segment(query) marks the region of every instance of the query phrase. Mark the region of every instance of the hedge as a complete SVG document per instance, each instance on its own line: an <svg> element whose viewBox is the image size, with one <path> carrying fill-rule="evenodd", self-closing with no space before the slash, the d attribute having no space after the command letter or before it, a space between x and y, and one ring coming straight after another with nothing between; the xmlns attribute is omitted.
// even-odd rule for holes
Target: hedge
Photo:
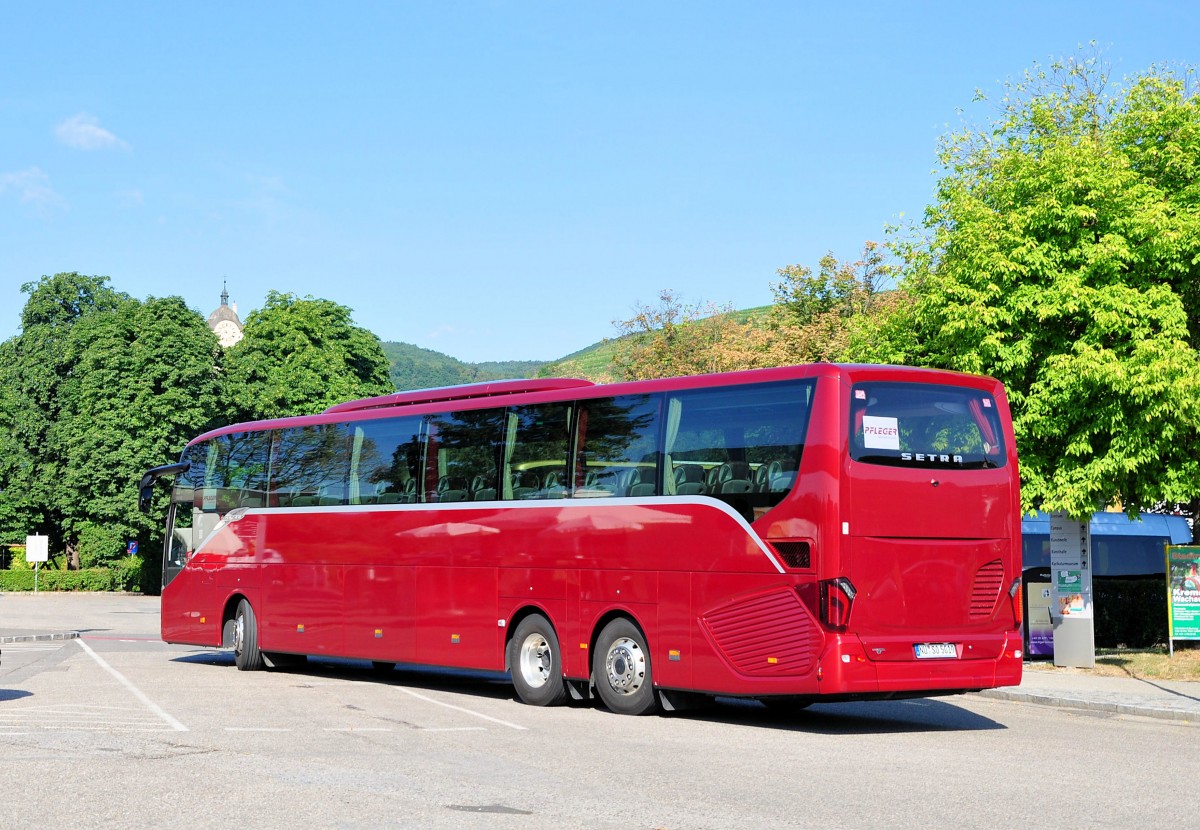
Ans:
<svg viewBox="0 0 1200 830"><path fill-rule="evenodd" d="M148 574L144 573L143 563L139 557L131 557L116 566L104 568L87 568L74 571L43 569L37 572L37 589L43 591L94 591L139 592L146 591L145 581ZM33 591L35 586L35 571L31 569L0 570L0 591Z"/></svg>

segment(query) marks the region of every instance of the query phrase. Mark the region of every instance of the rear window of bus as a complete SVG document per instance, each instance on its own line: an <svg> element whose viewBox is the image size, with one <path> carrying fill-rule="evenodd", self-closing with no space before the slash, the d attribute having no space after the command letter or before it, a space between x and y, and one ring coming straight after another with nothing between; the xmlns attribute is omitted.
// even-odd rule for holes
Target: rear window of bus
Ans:
<svg viewBox="0 0 1200 830"><path fill-rule="evenodd" d="M936 384L881 382L855 384L851 391L850 453L853 460L871 464L950 469L984 469L1004 466L1007 461L1003 430L997 404L992 396L979 390Z"/></svg>

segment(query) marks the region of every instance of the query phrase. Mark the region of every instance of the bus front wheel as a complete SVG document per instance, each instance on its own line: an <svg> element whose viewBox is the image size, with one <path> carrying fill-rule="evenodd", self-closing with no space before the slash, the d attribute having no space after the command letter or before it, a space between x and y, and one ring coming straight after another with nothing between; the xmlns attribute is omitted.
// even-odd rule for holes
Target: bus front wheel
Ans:
<svg viewBox="0 0 1200 830"><path fill-rule="evenodd" d="M264 666L263 656L258 646L258 637L256 617L252 607L246 599L240 599L235 613L234 626L234 645L235 663L238 669L244 671L261 670Z"/></svg>
<svg viewBox="0 0 1200 830"><path fill-rule="evenodd" d="M658 704L653 686L649 652L644 635L631 621L625 618L617 618L608 623L600 633L593 659L593 679L597 692L605 706L615 713L634 715L650 714L658 710Z"/></svg>
<svg viewBox="0 0 1200 830"><path fill-rule="evenodd" d="M515 689L520 699L526 704L540 706L558 705L566 701L567 691L563 676L561 652L555 631L547 619L539 614L533 614L522 620L517 626L509 643L508 661Z"/></svg>

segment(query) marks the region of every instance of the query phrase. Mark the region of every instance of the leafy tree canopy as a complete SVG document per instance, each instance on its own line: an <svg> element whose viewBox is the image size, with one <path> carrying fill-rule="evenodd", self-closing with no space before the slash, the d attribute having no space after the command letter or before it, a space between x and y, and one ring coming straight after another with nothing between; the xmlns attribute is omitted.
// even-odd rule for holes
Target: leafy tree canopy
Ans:
<svg viewBox="0 0 1200 830"><path fill-rule="evenodd" d="M270 291L264 307L251 313L245 321L243 339L226 353L227 390L242 419L255 419L312 413L342 401L393 392L389 379L389 363L376 335L353 324L351 309L331 301Z"/></svg>
<svg viewBox="0 0 1200 830"><path fill-rule="evenodd" d="M74 370L61 388L62 411L52 430L48 447L62 460L55 504L66 538L80 540L81 565L101 564L123 553L125 540L139 538L155 540L165 508L165 493L160 493L161 508L148 517L137 510L137 482L142 472L176 457L190 438L228 419L214 359L219 353L218 341L199 314L189 309L180 297L124 300L109 313L88 315L73 328L67 351Z"/></svg>
<svg viewBox="0 0 1200 830"><path fill-rule="evenodd" d="M1013 407L1022 467L1024 506L1065 510L1080 519L1103 505L1119 501L1132 511L1164 501L1186 501L1200 494L1200 466L1195 451L1200 416L1196 342L1200 324L1200 105L1189 73L1154 69L1109 92L1107 71L1093 58L1036 68L1006 88L998 113L987 130L964 129L945 138L939 153L943 168L934 203L925 212L923 237L899 242L914 307L902 312L916 332L909 349L914 362L994 375L1006 384Z"/></svg>
<svg viewBox="0 0 1200 830"><path fill-rule="evenodd" d="M773 341L767 328L738 320L729 308L687 303L671 290L662 290L658 306L636 305L633 318L614 322L622 337L616 341L612 361L613 376L602 376L599 380L632 380L739 370L770 365L779 357L771 354Z"/></svg>
<svg viewBox="0 0 1200 830"><path fill-rule="evenodd" d="M68 272L45 277L23 285L21 290L29 296L21 316L23 332L0 345L0 441L0 540L9 541L34 533L49 535L56 544L61 538L61 515L55 510L65 459L60 449L53 446L51 432L63 406L64 388L74 369L74 354L69 345L74 327L91 316L110 312L128 297L108 287L108 278Z"/></svg>

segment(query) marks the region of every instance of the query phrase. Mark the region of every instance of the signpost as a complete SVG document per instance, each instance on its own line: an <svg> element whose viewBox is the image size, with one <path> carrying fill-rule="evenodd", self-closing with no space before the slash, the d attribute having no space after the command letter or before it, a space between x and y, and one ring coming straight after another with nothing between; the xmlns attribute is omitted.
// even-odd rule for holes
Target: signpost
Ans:
<svg viewBox="0 0 1200 830"><path fill-rule="evenodd" d="M1174 640L1200 640L1200 546L1170 546L1165 547L1166 557L1169 651L1172 657Z"/></svg>
<svg viewBox="0 0 1200 830"><path fill-rule="evenodd" d="M1053 625L1054 665L1090 668L1095 666L1095 658L1090 529L1088 522L1076 522L1063 512L1050 513L1050 543L1052 602L1050 613Z"/></svg>
<svg viewBox="0 0 1200 830"><path fill-rule="evenodd" d="M26 561L35 564L35 593L38 593L38 585L39 569L40 563L48 561L48 537L39 535L31 535L26 537Z"/></svg>

